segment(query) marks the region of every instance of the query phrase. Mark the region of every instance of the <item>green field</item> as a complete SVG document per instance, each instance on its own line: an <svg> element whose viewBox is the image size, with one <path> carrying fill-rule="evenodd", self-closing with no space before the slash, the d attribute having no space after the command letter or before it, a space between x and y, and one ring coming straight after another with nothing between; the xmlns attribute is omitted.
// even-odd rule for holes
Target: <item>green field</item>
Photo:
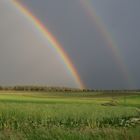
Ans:
<svg viewBox="0 0 140 140"><path fill-rule="evenodd" d="M95 140L140 140L140 93L110 93L80 92L82 93L76 92L65 93L63 92L52 92L48 93L42 92L26 92L0 91L0 140Z"/></svg>

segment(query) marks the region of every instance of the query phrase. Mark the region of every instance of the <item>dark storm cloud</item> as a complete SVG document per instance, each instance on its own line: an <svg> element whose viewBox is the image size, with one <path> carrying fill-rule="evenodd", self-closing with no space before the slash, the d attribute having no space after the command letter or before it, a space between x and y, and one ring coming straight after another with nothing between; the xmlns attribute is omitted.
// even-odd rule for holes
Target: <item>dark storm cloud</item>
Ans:
<svg viewBox="0 0 140 140"><path fill-rule="evenodd" d="M129 0L125 1L119 0L91 0L91 3L96 10L98 15L99 15L113 37L116 41L118 45L117 45L123 55L125 63L127 64L130 72L134 80L134 85L128 85L129 81L124 77L121 69L114 59L114 57L100 32L98 31L95 23L91 21L86 12L79 2L81 0L19 0L23 3L44 23L57 38L63 46L68 53L78 70L81 76L87 87L94 88L110 89L123 88L131 88L140 87L140 73L139 75L140 67L139 62L140 58L139 54L140 50L140 27L139 29L140 21L140 12L139 8L140 2L139 0Z"/></svg>
<svg viewBox="0 0 140 140"><path fill-rule="evenodd" d="M94 4L96 5L96 9L103 20L107 26L109 30L115 37L115 39L118 45L118 47L123 53L125 60L125 61L129 68L131 74L135 83L135 85L138 89L140 86L140 73L139 75L140 67L139 62L140 58L139 54L140 50L140 27L139 29L140 23L140 8L139 10L140 1L138 0L130 0L124 1L120 0L114 1L116 0L108 0L104 1L98 0L100 1L93 1L93 6Z"/></svg>

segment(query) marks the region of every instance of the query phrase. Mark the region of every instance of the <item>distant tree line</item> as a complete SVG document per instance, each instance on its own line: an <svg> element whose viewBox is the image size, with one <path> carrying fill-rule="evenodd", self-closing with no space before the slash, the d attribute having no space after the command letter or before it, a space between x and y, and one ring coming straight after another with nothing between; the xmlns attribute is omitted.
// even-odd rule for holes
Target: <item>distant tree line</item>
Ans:
<svg viewBox="0 0 140 140"><path fill-rule="evenodd" d="M106 93L104 92L111 93L130 92L140 92L140 89L129 90L125 89L121 90L103 90L95 89L97 90L93 89L80 89L74 88L60 87L56 87L40 86L0 86L0 90L3 91L1 90L6 91L34 91L38 92L36 91L45 92L99 92Z"/></svg>
<svg viewBox="0 0 140 140"><path fill-rule="evenodd" d="M74 88L60 87L54 87L40 86L0 86L0 90L3 91L1 90L6 91L34 91L49 92L80 92L84 90Z"/></svg>

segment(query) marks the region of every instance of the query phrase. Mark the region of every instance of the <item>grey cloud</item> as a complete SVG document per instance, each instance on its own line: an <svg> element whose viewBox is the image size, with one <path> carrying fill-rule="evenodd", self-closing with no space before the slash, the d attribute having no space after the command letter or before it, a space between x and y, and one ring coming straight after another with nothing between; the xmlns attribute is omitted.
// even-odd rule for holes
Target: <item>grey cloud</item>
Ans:
<svg viewBox="0 0 140 140"><path fill-rule="evenodd" d="M22 14L18 13L14 7L8 3L3 2L5 1L0 1L0 57L0 85L39 85L62 86L66 86L75 87L77 86L74 79L69 72L66 67L63 63L59 56L48 42L43 37L41 33L36 30L33 26Z"/></svg>
<svg viewBox="0 0 140 140"><path fill-rule="evenodd" d="M140 21L140 8L139 10L140 0L129 0L125 1L119 0L105 0L107 1L99 0L91 0L92 5L96 10L98 16L100 17L110 33L112 38L116 41L116 45L120 51L129 70L132 79L130 79L133 84L129 86L129 81L124 75L120 67L116 62L112 53L103 35L99 32L95 23L91 21L85 10L81 5L79 0L41 0L19 0L24 4L45 24L56 37L60 42L71 58L74 64L78 70L82 79L85 83L87 87L91 88L112 89L136 88L140 88L140 73L139 75L140 67L139 62L140 58L139 54L140 50L140 43L139 39L140 35L140 27L139 29ZM43 51L38 54L38 50L31 55L42 56ZM28 44L28 38L27 38L21 42ZM40 60L40 65L36 66L38 69L43 65ZM36 39L41 39L36 36ZM32 64L29 69L32 69ZM41 40L38 42L43 43ZM49 65L47 62L46 67ZM45 55L43 59L41 60L45 59ZM59 80L56 82L59 83ZM17 60L13 60L14 62Z"/></svg>

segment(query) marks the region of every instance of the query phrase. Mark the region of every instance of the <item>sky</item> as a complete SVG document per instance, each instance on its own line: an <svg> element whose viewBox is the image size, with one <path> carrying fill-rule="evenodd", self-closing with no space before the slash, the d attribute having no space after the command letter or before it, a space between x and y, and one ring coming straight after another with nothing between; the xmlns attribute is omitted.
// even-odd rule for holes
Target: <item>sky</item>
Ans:
<svg viewBox="0 0 140 140"><path fill-rule="evenodd" d="M140 8L139 10L140 0L129 0L125 1L119 0L87 0L87 2L91 8L90 13L95 11L94 15L98 16L100 20L93 20L92 13L89 14L88 6L82 2L84 0L18 0L24 5L46 26L48 27L51 32L57 39L70 57L86 87L94 89L129 89L140 88L140 54L139 56L140 48ZM10 2L10 0L0 0L0 85L32 85L34 84L39 85L62 86L76 87L75 81L68 71L56 52L52 49L49 43L43 39L41 35L22 14L15 9ZM118 52L113 52L107 41L110 39ZM103 34L100 28L101 23L108 34Z"/></svg>

